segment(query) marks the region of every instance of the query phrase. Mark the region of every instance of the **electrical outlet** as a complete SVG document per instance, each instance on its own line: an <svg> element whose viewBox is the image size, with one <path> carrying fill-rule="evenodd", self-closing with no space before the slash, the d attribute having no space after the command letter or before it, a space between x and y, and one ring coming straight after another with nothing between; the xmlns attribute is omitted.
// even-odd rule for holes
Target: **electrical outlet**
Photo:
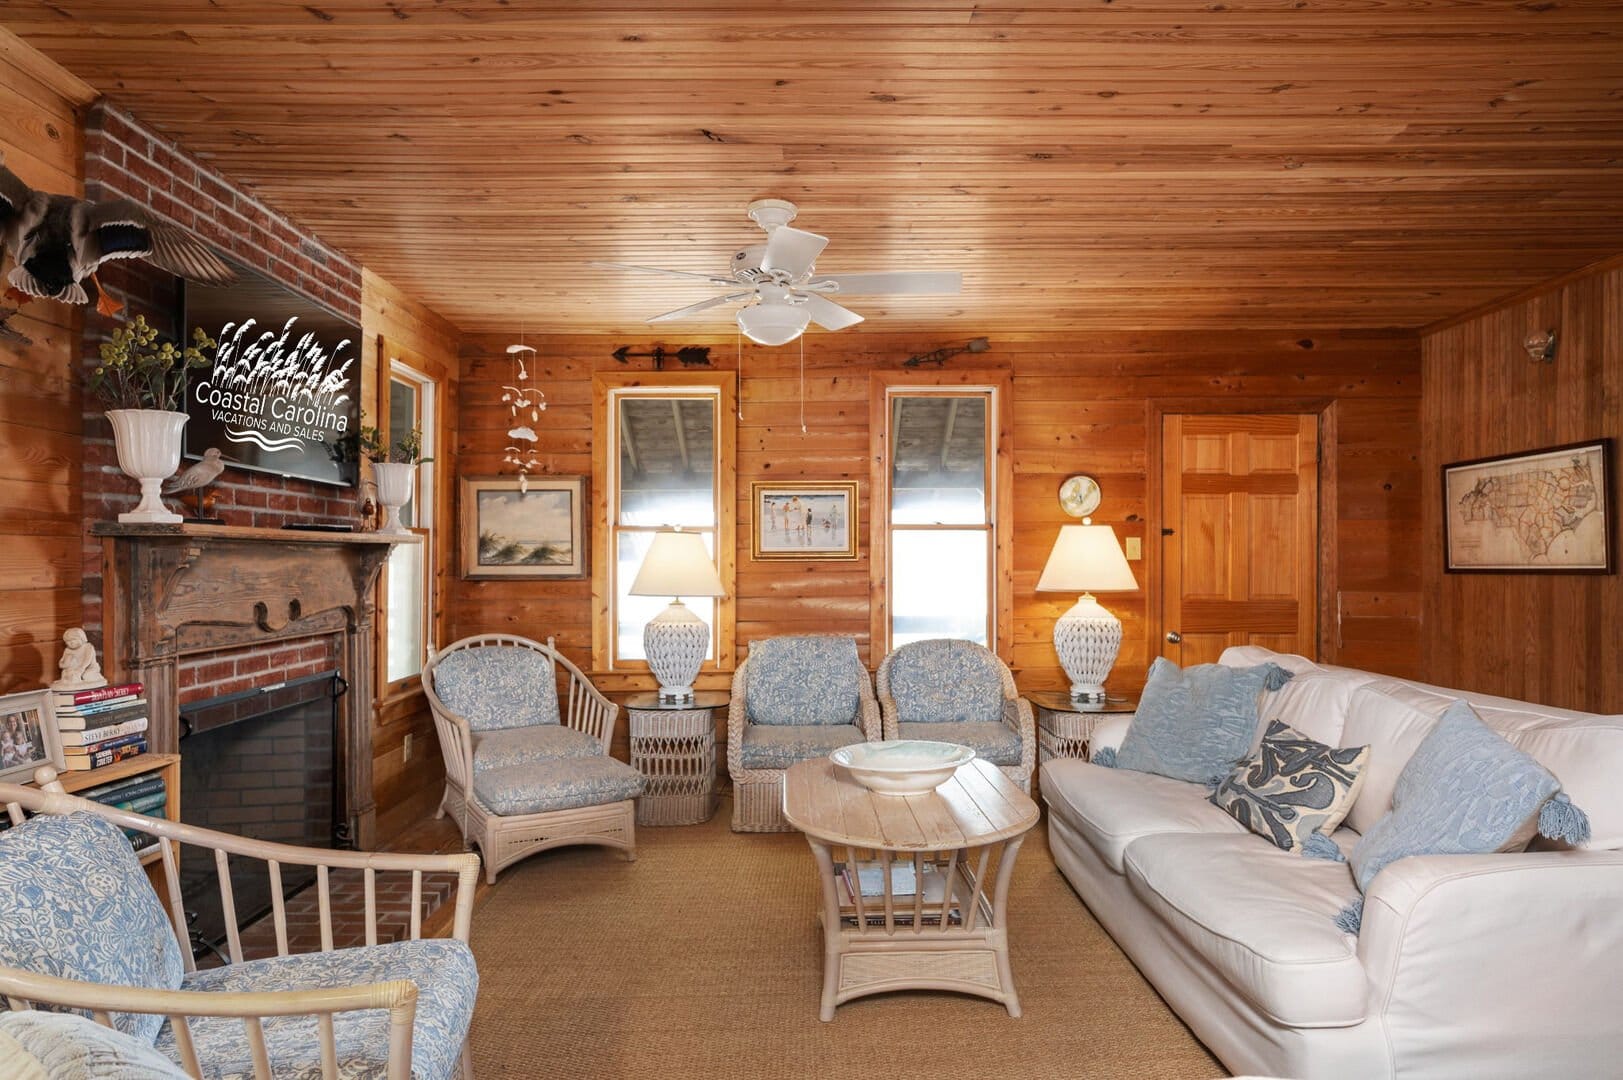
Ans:
<svg viewBox="0 0 1623 1080"><path fill-rule="evenodd" d="M1127 537L1125 541L1125 554L1127 559L1131 561L1142 560L1142 545L1141 538L1137 537Z"/></svg>
<svg viewBox="0 0 1623 1080"><path fill-rule="evenodd" d="M403 739L403 762L407 762L411 761L413 737L412 733L406 733Z"/></svg>

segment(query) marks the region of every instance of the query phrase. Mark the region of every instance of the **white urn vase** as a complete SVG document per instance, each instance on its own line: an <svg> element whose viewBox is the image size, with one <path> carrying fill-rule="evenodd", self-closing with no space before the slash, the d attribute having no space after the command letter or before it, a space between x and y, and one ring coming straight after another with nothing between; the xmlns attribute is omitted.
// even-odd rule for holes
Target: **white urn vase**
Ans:
<svg viewBox="0 0 1623 1080"><path fill-rule="evenodd" d="M386 515L378 531L387 534L407 534L410 530L400 521L399 510L412 498L416 464L373 462L372 467L379 503L386 509Z"/></svg>
<svg viewBox="0 0 1623 1080"><path fill-rule="evenodd" d="M167 510L161 501L161 484L178 470L181 456L182 431L188 419L187 413L147 409L116 409L105 412L113 429L119 468L128 476L141 484L141 501L134 510L119 514L120 523L148 523L177 524L183 521L182 515Z"/></svg>

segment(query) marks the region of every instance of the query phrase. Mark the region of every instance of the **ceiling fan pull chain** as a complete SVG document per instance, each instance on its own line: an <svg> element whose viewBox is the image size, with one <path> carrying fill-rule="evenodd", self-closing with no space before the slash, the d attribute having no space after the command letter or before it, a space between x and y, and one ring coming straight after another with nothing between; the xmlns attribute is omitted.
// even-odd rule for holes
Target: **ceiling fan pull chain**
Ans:
<svg viewBox="0 0 1623 1080"><path fill-rule="evenodd" d="M742 332L740 327L736 332L736 369L739 386L737 401L737 419L741 424L744 419L742 400Z"/></svg>
<svg viewBox="0 0 1623 1080"><path fill-rule="evenodd" d="M800 353L800 421L801 431L803 435L807 433L807 428L805 420L805 379L804 356L804 335L800 335L799 339Z"/></svg>

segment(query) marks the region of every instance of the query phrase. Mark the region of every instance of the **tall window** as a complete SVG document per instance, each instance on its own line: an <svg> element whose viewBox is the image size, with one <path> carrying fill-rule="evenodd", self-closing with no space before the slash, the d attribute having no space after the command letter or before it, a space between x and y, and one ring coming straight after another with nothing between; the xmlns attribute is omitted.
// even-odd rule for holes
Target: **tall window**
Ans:
<svg viewBox="0 0 1623 1080"><path fill-rule="evenodd" d="M671 374L672 385L641 385L607 376L599 377L599 437L604 439L596 484L608 532L596 573L596 589L607 602L608 616L597 643L599 668L635 668L645 660L642 639L644 625L668 605L670 598L631 596L629 590L656 531L677 528L702 535L726 582L730 581L732 533L732 413L731 376L693 374L685 378ZM712 628L706 663L712 665L730 647L730 603L702 597L683 597L688 607Z"/></svg>
<svg viewBox="0 0 1623 1080"><path fill-rule="evenodd" d="M431 636L433 543L435 467L432 462L418 467L412 499L401 509L401 520L421 538L421 543L397 545L391 553L385 571L385 682L392 685L420 674ZM435 382L428 376L396 360L390 360L387 384L386 433L391 448L407 437L414 428L422 430L422 458L435 456Z"/></svg>
<svg viewBox="0 0 1623 1080"><path fill-rule="evenodd" d="M874 575L882 586L874 628L876 650L888 650L913 641L942 637L970 640L994 649L1000 648L1000 616L1008 607L1008 545L1001 520L1013 469L999 450L1003 386L935 385L878 377L875 386Z"/></svg>

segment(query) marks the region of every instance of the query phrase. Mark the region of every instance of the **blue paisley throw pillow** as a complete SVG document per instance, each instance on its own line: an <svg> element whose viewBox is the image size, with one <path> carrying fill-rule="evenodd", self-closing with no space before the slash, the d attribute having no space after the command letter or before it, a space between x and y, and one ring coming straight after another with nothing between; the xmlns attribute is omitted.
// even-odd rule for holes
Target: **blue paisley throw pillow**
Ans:
<svg viewBox="0 0 1623 1080"><path fill-rule="evenodd" d="M1340 852L1329 838L1349 812L1357 796L1370 750L1368 746L1334 748L1305 736L1278 719L1270 722L1258 751L1218 785L1210 800L1252 831L1288 851L1340 861Z"/></svg>

